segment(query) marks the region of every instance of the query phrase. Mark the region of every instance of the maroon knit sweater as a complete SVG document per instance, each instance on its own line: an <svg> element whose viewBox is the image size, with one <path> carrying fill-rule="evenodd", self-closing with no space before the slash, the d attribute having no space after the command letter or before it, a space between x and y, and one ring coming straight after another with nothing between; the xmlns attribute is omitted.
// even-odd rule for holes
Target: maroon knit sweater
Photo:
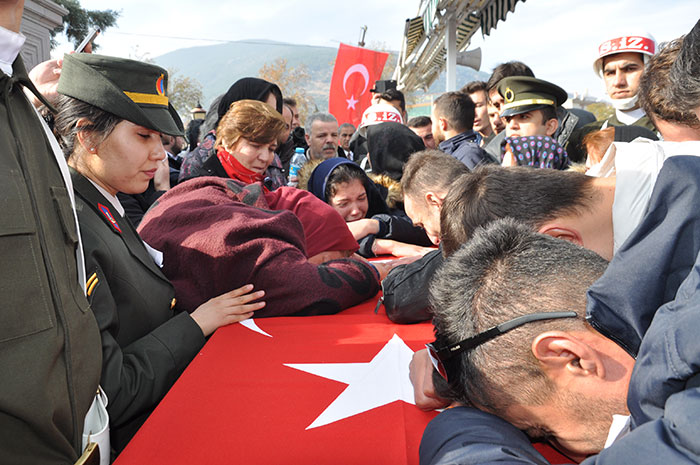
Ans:
<svg viewBox="0 0 700 465"><path fill-rule="evenodd" d="M179 185L162 196L146 214L139 227L139 233L145 242L164 253L163 271L176 289L177 308L191 312L207 300L249 283L265 291L266 307L255 312L255 317L332 314L361 302L375 295L380 287L378 274L372 266L356 259L339 259L319 265L309 263L306 256L304 230L298 218L290 210L274 211L270 209L259 185L243 186L230 179L203 177Z"/></svg>

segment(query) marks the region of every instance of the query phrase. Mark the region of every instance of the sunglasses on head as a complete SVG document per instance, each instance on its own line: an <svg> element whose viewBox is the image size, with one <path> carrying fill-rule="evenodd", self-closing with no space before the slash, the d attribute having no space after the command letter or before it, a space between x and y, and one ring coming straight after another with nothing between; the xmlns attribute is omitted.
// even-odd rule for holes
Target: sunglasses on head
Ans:
<svg viewBox="0 0 700 465"><path fill-rule="evenodd" d="M469 351L505 333L528 323L545 320L569 318L575 318L579 315L573 311L563 311L561 312L543 312L524 315L505 322L480 333L453 344L442 346L438 346L434 343L430 343L426 344L429 356L434 367L445 380L449 381L447 373L446 365L451 358L463 352Z"/></svg>

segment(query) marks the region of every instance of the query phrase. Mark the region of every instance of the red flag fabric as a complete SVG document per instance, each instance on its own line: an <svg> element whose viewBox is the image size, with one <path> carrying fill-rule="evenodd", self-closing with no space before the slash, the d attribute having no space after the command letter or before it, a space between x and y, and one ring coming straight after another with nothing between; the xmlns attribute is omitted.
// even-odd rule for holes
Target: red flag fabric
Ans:
<svg viewBox="0 0 700 465"><path fill-rule="evenodd" d="M350 123L357 127L360 123L363 111L371 105L371 95L369 90L373 88L375 81L380 79L386 61L389 53L378 52L364 48L351 46L341 43L337 55L330 88L329 103L329 112L338 119L339 124Z"/></svg>
<svg viewBox="0 0 700 465"><path fill-rule="evenodd" d="M438 412L423 412L412 404L413 390L408 388L408 363L412 354L434 339L432 325L428 322L412 325L392 324L383 313L374 313L376 298L335 315L311 317L284 317L248 320L247 326L236 324L218 329L118 458L114 465L171 465L201 463L212 465L237 463L256 464L418 464L418 449L424 428ZM551 460L551 449L539 450Z"/></svg>

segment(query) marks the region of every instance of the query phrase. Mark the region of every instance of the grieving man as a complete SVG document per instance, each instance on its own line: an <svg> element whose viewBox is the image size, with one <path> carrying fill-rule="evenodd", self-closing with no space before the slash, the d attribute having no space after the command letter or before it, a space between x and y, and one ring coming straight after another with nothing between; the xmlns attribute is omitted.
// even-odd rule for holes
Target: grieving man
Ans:
<svg viewBox="0 0 700 465"><path fill-rule="evenodd" d="M546 460L531 447L529 439L545 439L573 460L588 464L700 463L700 441L696 433L700 424L700 347L695 341L700 325L700 263L696 262L697 244L677 242L665 250L671 254L646 253L661 243L643 243L648 230L636 235L625 254L617 255L609 267L599 255L570 243L536 233L508 218L491 223L447 260L435 278L432 290L436 341L429 346L438 377L447 381L438 387L440 394L459 405L436 417L426 429L420 448L421 464L512 463L546 464ZM682 273L648 289L642 280L628 285L629 266L645 264L657 278L666 271L677 275L682 262ZM660 222L655 219L640 226L654 231ZM635 309L639 299L636 294L647 300Z"/></svg>

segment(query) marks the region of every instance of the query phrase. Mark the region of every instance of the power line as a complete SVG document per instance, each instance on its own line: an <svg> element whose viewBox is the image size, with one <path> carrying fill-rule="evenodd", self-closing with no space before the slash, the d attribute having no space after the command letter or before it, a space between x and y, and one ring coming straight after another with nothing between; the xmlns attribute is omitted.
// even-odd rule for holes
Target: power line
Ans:
<svg viewBox="0 0 700 465"><path fill-rule="evenodd" d="M238 43L256 45L294 46L307 47L311 48L314 47L324 47L321 45L295 44L270 41L240 40L220 39L200 38L177 36L173 36L127 32L109 30L106 32L123 35L148 37L166 39L186 40L193 41L203 41L221 43ZM337 41L331 40L331 42L341 42Z"/></svg>

